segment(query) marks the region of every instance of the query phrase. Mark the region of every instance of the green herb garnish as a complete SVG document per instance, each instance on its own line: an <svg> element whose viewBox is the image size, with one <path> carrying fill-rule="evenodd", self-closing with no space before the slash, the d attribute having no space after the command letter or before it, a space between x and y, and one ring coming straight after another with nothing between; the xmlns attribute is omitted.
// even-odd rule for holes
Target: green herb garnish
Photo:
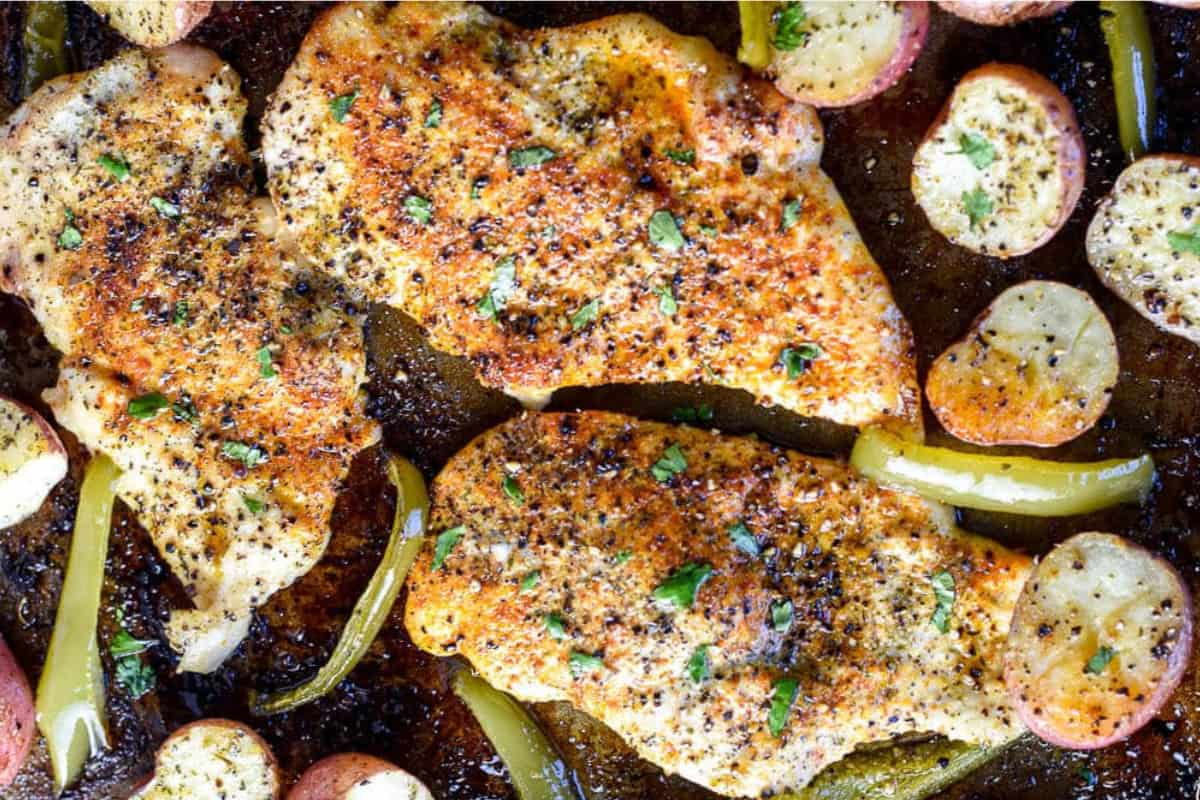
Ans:
<svg viewBox="0 0 1200 800"><path fill-rule="evenodd" d="M424 128L437 128L441 125L443 109L440 100L435 97L431 101L430 106L424 121Z"/></svg>
<svg viewBox="0 0 1200 800"><path fill-rule="evenodd" d="M671 317L675 315L678 311L678 303L671 286L665 286L653 289L653 291L659 298L658 306L660 311L664 316Z"/></svg>
<svg viewBox="0 0 1200 800"><path fill-rule="evenodd" d="M431 222L433 214L431 201L423 197L415 195L408 195L403 202L403 206L406 212L415 223L422 225L426 225Z"/></svg>
<svg viewBox="0 0 1200 800"><path fill-rule="evenodd" d="M157 645L157 640L147 639L138 639L131 635L124 625L123 616L118 615L118 622L121 626L110 643L110 653L115 658L123 658L144 652Z"/></svg>
<svg viewBox="0 0 1200 800"><path fill-rule="evenodd" d="M707 644L697 647L693 654L690 658L687 665L688 674L693 683L701 683L707 679L710 675L710 666L708 652L710 645Z"/></svg>
<svg viewBox="0 0 1200 800"><path fill-rule="evenodd" d="M1087 662L1085 666L1085 672L1095 675L1099 675L1105 670L1116 654L1115 650L1107 646L1101 646L1097 651Z"/></svg>
<svg viewBox="0 0 1200 800"><path fill-rule="evenodd" d="M184 397L170 405L176 420L191 423L198 421L198 413L195 407L189 398Z"/></svg>
<svg viewBox="0 0 1200 800"><path fill-rule="evenodd" d="M572 676L578 678L590 671L594 671L603 667L603 659L599 656L578 651L572 651L569 656L569 665Z"/></svg>
<svg viewBox="0 0 1200 800"><path fill-rule="evenodd" d="M964 210L968 217L972 229L978 226L982 220L991 214L994 209L993 203L980 187L968 192L963 192L962 199Z"/></svg>
<svg viewBox="0 0 1200 800"><path fill-rule="evenodd" d="M663 456L651 466L651 472L655 479L661 482L666 482L674 476L683 472L687 466L686 458L678 444L671 444L664 452Z"/></svg>
<svg viewBox="0 0 1200 800"><path fill-rule="evenodd" d="M169 219L178 219L181 215L181 210L178 206L161 197L155 196L150 198L149 203L155 211L163 217Z"/></svg>
<svg viewBox="0 0 1200 800"><path fill-rule="evenodd" d="M176 326L186 326L189 320L189 304L187 300L177 300L173 307L172 324Z"/></svg>
<svg viewBox="0 0 1200 800"><path fill-rule="evenodd" d="M796 224L799 220L803 204L801 200L797 199L793 199L785 203L782 210L780 231L787 231Z"/></svg>
<svg viewBox="0 0 1200 800"><path fill-rule="evenodd" d="M797 2L787 2L776 14L776 27L774 41L775 50L786 51L791 51L804 44L809 36L809 32L801 27L806 21L806 14L801 3Z"/></svg>
<svg viewBox="0 0 1200 800"><path fill-rule="evenodd" d="M787 599L776 599L771 602L770 607L770 611L773 629L777 632L786 633L792 625L794 614L793 604L791 600Z"/></svg>
<svg viewBox="0 0 1200 800"><path fill-rule="evenodd" d="M259 365L259 373L261 378L268 379L274 378L277 374L272 363L272 355L268 346L264 346L256 352L256 359Z"/></svg>
<svg viewBox="0 0 1200 800"><path fill-rule="evenodd" d="M477 308L481 315L489 319L497 319L499 311L503 309L516 290L516 277L515 258L509 255L504 257L497 262L489 290L479 302Z"/></svg>
<svg viewBox="0 0 1200 800"><path fill-rule="evenodd" d="M794 347L785 348L780 352L779 362L785 367L788 379L793 380L801 376L808 368L812 361L819 357L822 352L819 346L813 343L802 343Z"/></svg>
<svg viewBox="0 0 1200 800"><path fill-rule="evenodd" d="M793 704L797 696L799 684L797 680L789 678L775 680L773 687L773 696L768 717L768 724L771 734L776 737L780 737L784 729Z"/></svg>
<svg viewBox="0 0 1200 800"><path fill-rule="evenodd" d="M679 251L684 245L684 238L673 215L668 210L659 210L652 215L648 225L650 243L658 247L670 251Z"/></svg>
<svg viewBox="0 0 1200 800"><path fill-rule="evenodd" d="M632 557L632 551L628 550L621 550L615 555L614 560L617 565L622 565L628 562Z"/></svg>
<svg viewBox="0 0 1200 800"><path fill-rule="evenodd" d="M525 496L515 477L511 475L507 475L504 479L502 485L502 489L505 495L515 504L519 506L524 504Z"/></svg>
<svg viewBox="0 0 1200 800"><path fill-rule="evenodd" d="M995 150L988 140L979 135L971 133L964 133L959 137L960 150L955 151L951 154L964 154L975 168L981 170L989 166L995 160Z"/></svg>
<svg viewBox="0 0 1200 800"><path fill-rule="evenodd" d="M670 159L676 163L683 165L690 165L694 163L695 159L695 150L690 148L683 150L666 149L666 154Z"/></svg>
<svg viewBox="0 0 1200 800"><path fill-rule="evenodd" d="M240 462L247 468L252 468L267 460L267 452L258 446L239 441L227 441L222 444L221 454L227 458Z"/></svg>
<svg viewBox="0 0 1200 800"><path fill-rule="evenodd" d="M677 608L689 608L693 605L699 589L713 575L713 569L708 563L690 562L675 571L652 592L653 600L671 603Z"/></svg>
<svg viewBox="0 0 1200 800"><path fill-rule="evenodd" d="M555 159L558 155L551 149L541 145L509 151L509 158L510 166L517 169L540 166Z"/></svg>
<svg viewBox="0 0 1200 800"><path fill-rule="evenodd" d="M109 154L102 154L97 159L98 162L108 173L119 181L126 181L130 176L130 169L128 164L123 158Z"/></svg>
<svg viewBox="0 0 1200 800"><path fill-rule="evenodd" d="M950 572L942 570L931 577L936 602L936 606L932 619L932 623L939 632L944 634L949 632L951 615L956 595L954 578Z"/></svg>
<svg viewBox="0 0 1200 800"><path fill-rule="evenodd" d="M1200 255L1200 223L1197 223L1189 230L1180 231L1167 233L1167 240L1173 252L1189 252L1193 254Z"/></svg>
<svg viewBox="0 0 1200 800"><path fill-rule="evenodd" d="M436 539L435 550L431 571L437 571L441 569L448 555L457 545L465 533L465 526L459 525L446 530L439 534Z"/></svg>
<svg viewBox="0 0 1200 800"><path fill-rule="evenodd" d="M543 621L546 629L554 639L561 640L566 639L565 622L558 614L552 613L546 613L543 617Z"/></svg>
<svg viewBox="0 0 1200 800"><path fill-rule="evenodd" d="M593 299L581 307L571 315L570 322L573 330L578 330L597 320L600 304L599 299Z"/></svg>
<svg viewBox="0 0 1200 800"><path fill-rule="evenodd" d="M734 545L737 549L750 556L756 558L761 555L761 547L757 540L744 522L739 521L729 528L729 534Z"/></svg>
<svg viewBox="0 0 1200 800"><path fill-rule="evenodd" d="M527 574L522 580L520 584L520 591L523 592L531 590L539 584L540 580L540 571L534 570Z"/></svg>
<svg viewBox="0 0 1200 800"><path fill-rule="evenodd" d="M114 675L115 682L124 688L130 695L132 699L136 700L153 690L156 684L156 674L153 668L135 656L116 660Z"/></svg>
<svg viewBox="0 0 1200 800"><path fill-rule="evenodd" d="M336 97L330 101L329 105L332 117L336 122L341 123L345 120L351 108L359 96L359 91L356 87L351 93L341 95Z"/></svg>
<svg viewBox="0 0 1200 800"><path fill-rule="evenodd" d="M697 406L678 407L672 410L671 415L672 421L683 423L710 422L714 419L714 412L711 406L704 404Z"/></svg>
<svg viewBox="0 0 1200 800"><path fill-rule="evenodd" d="M80 232L75 226L75 215L69 208L65 212L65 222L57 240L59 247L68 250L75 250L82 246L82 237Z"/></svg>
<svg viewBox="0 0 1200 800"><path fill-rule="evenodd" d="M242 497L244 505L253 514L258 514L264 509L265 505L262 501L248 495L243 495Z"/></svg>
<svg viewBox="0 0 1200 800"><path fill-rule="evenodd" d="M160 411L168 406L168 400L160 393L148 393L129 400L127 406L127 415L140 420L146 420L154 417Z"/></svg>

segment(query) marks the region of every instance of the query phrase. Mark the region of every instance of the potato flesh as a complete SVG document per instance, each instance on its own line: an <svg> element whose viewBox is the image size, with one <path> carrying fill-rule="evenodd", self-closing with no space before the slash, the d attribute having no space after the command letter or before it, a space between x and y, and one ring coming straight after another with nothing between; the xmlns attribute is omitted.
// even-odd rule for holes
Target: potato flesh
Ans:
<svg viewBox="0 0 1200 800"><path fill-rule="evenodd" d="M1168 235L1194 233L1200 238L1200 159L1171 156L1154 156L1140 159L1124 171L1092 221L1087 232L1087 255L1090 263L1107 286L1149 320L1165 330L1200 344L1200 253L1173 249Z"/></svg>
<svg viewBox="0 0 1200 800"><path fill-rule="evenodd" d="M61 443L48 425L35 413L19 404L0 397L0 528L12 526L33 514L42 504L50 491L66 474L68 463Z"/></svg>
<svg viewBox="0 0 1200 800"><path fill-rule="evenodd" d="M370 776L355 784L344 796L344 800L433 800L431 793L421 782L402 770L392 770Z"/></svg>
<svg viewBox="0 0 1200 800"><path fill-rule="evenodd" d="M1110 534L1086 533L1064 542L1040 563L1019 597L1009 641L1005 677L1023 720L1040 736L1059 745L1083 748L1103 746L1128 735L1145 723L1165 700L1181 676L1190 646L1190 601L1178 575L1160 559ZM1088 664L1104 647L1112 651L1112 659L1098 669L1089 670Z"/></svg>
<svg viewBox="0 0 1200 800"><path fill-rule="evenodd" d="M1049 281L1028 281L1002 292L965 336L945 351L932 365L926 385L930 404L945 428L959 439L980 444L1025 444L1053 446L1077 437L1095 424L1106 409L1119 373L1118 349L1111 325L1088 294L1068 285Z"/></svg>
<svg viewBox="0 0 1200 800"><path fill-rule="evenodd" d="M793 50L785 51L772 48L773 56L770 71L778 76L776 84L785 95L807 101L837 104L865 92L888 67L905 31L905 15L900 3L854 2L804 2L805 21L801 28L808 34L805 42Z"/></svg>
<svg viewBox="0 0 1200 800"><path fill-rule="evenodd" d="M135 797L139 800L173 800L177 798L194 798L198 800L271 800L279 794L279 780L271 755L256 736L237 724L200 724L189 726L176 732L164 743L157 756L153 781Z"/></svg>
<svg viewBox="0 0 1200 800"><path fill-rule="evenodd" d="M922 142L914 157L913 192L933 228L954 243L979 253L1003 257L1028 252L1062 221L1067 188L1059 156L1062 134L1041 99L1017 82L1004 76L985 76L966 80L956 88L946 120ZM962 138L967 135L981 136L994 148L994 161L978 169L962 151ZM981 190L994 209L972 224L963 195Z"/></svg>

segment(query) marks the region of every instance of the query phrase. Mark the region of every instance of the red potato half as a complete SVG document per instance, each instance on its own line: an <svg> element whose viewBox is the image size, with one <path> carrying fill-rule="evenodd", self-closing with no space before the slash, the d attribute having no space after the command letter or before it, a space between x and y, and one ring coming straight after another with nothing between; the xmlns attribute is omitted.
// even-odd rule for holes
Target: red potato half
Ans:
<svg viewBox="0 0 1200 800"><path fill-rule="evenodd" d="M11 784L21 769L30 751L35 736L35 707L32 692L26 676L4 640L0 638L0 789Z"/></svg>
<svg viewBox="0 0 1200 800"><path fill-rule="evenodd" d="M1071 0L1048 2L1027 1L1023 2L998 2L994 0L939 0L938 4L940 8L954 15L978 24L993 26L1011 26L1027 20L1049 16L1071 5Z"/></svg>
<svg viewBox="0 0 1200 800"><path fill-rule="evenodd" d="M1165 560L1115 535L1083 532L1055 547L1036 567L1019 595L1008 640L1004 675L1013 702L1023 722L1038 736L1053 744L1074 749L1096 749L1124 739L1146 724L1164 705L1183 677L1192 645L1192 605L1188 589L1179 574Z"/></svg>
<svg viewBox="0 0 1200 800"><path fill-rule="evenodd" d="M928 31L930 12L925 2L805 2L783 4L800 8L802 18L795 30L794 40L801 39L792 49L782 49L779 28L784 12L777 13L771 31L771 61L767 69L781 93L795 100L819 107L841 107L863 102L891 87L907 72L921 51Z"/></svg>
<svg viewBox="0 0 1200 800"><path fill-rule="evenodd" d="M130 41L144 47L162 47L183 39L211 12L212 0L87 0L87 4L103 17L106 22Z"/></svg>
<svg viewBox="0 0 1200 800"><path fill-rule="evenodd" d="M1104 285L1159 328L1200 344L1200 157L1166 154L1143 157L1124 169L1108 196L1101 202L1086 234L1087 259Z"/></svg>
<svg viewBox="0 0 1200 800"><path fill-rule="evenodd" d="M281 777L274 755L265 741L245 724L225 719L205 719L183 726L170 735L157 750L154 774L148 783L133 796L137 800L177 800L181 798L208 798L224 800L274 800L280 796Z"/></svg>
<svg viewBox="0 0 1200 800"><path fill-rule="evenodd" d="M36 512L52 489L67 474L68 458L61 441L51 425L33 410L14 400L0 396L0 528L13 526Z"/></svg>
<svg viewBox="0 0 1200 800"><path fill-rule="evenodd" d="M418 779L385 760L359 753L342 753L325 758L310 767L288 794L287 800L433 800L432 794Z"/></svg>
<svg viewBox="0 0 1200 800"><path fill-rule="evenodd" d="M1027 253L1049 241L1068 219L1080 199L1085 177L1085 147L1073 107L1056 86L1039 74L1023 66L992 63L971 71L961 80L931 126L915 153L911 182L913 194L932 227L955 244L985 255L1006 259Z"/></svg>
<svg viewBox="0 0 1200 800"><path fill-rule="evenodd" d="M1087 293L1063 283L1048 281L1027 281L1003 291L976 320L970 329L935 360L926 379L926 394L931 408L944 428L958 439L982 445L1056 446L1079 436L1094 426L1108 406L1120 372L1117 341L1106 316Z"/></svg>

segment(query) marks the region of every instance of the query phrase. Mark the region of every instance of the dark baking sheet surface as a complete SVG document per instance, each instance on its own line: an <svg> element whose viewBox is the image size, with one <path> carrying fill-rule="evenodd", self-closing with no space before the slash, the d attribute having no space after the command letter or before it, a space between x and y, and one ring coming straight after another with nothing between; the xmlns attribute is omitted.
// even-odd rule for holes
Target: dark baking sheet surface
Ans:
<svg viewBox="0 0 1200 800"><path fill-rule="evenodd" d="M1151 451L1162 482L1148 505L1053 522L975 513L962 514L963 527L1038 554L1072 533L1096 528L1123 534L1163 553L1200 590L1200 347L1160 332L1101 287L1083 258L1083 234L1094 207L1124 165L1116 138L1107 57L1094 4L1080 3L1054 17L1003 30L972 25L935 10L929 40L912 73L878 99L850 109L822 112L827 138L824 167L832 176L914 328L922 372L1000 290L1029 277L1060 279L1090 291L1112 321L1121 350L1122 376L1107 416L1093 431L1049 455L1088 459ZM513 798L503 766L466 711L447 691L445 668L410 645L401 626L400 606L362 664L330 696L289 714L254 721L244 708L247 688L288 686L310 675L327 657L387 538L392 503L376 448L359 456L338 504L330 549L315 570L262 609L243 648L213 676L173 675L165 645L151 654L160 689L134 704L115 686L109 693L111 751L93 762L67 799L120 797L151 768L154 748L167 732L192 719L222 715L249 721L269 739L289 777L331 752L358 750L386 757L422 778L439 798ZM993 59L1025 64L1046 74L1075 104L1089 150L1087 189L1072 220L1050 244L1025 257L1002 262L952 247L929 228L907 189L912 150L960 75ZM1195 800L1200 784L1200 687L1194 667L1161 717L1124 744L1093 754L1066 754L1036 742L1023 743L944 795L960 799L1105 798ZM518 411L508 398L477 386L466 363L431 351L409 318L376 306L367 324L373 412L385 426L387 446L411 458L430 476L470 437ZM73 470L38 515L0 538L0 630L36 683L52 625L84 458L66 434ZM716 427L748 433L813 453L845 455L852 432L753 404L747 396L733 391L669 386L560 391L553 407L611 408L662 419L676 406L706 401L716 409ZM265 97L275 85L319 8L308 4L220 4L190 39L212 47L238 70L251 102L246 134L253 148ZM563 706L536 708L591 798L679 800L716 797L638 760L612 733ZM136 635L162 638L162 623L184 597L132 517L121 509L114 527L103 599L102 642L112 635L116 608ZM1200 154L1200 13L1149 6L1160 73L1156 150ZM559 25L629 10L648 12L678 31L706 36L728 54L737 49L737 11L733 3L493 3L491 10L525 26ZM44 409L37 394L54 381L57 358L19 302L0 294L0 390ZM72 45L78 69L92 68L127 45L82 4L70 7ZM12 104L20 62L21 4L0 5L0 94ZM44 751L39 752L4 798L50 798ZM930 416L931 441L946 440Z"/></svg>

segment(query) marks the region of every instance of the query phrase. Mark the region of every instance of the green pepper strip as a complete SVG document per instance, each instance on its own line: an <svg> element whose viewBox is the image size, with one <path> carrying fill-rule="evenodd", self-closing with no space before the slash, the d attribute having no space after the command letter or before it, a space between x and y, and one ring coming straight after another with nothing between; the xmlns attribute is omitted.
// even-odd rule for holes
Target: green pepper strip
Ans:
<svg viewBox="0 0 1200 800"><path fill-rule="evenodd" d="M494 688L468 668L462 667L456 669L452 679L453 692L468 706L505 765L520 800L578 800L579 796L573 783L573 775L527 711L510 696Z"/></svg>
<svg viewBox="0 0 1200 800"><path fill-rule="evenodd" d="M66 49L67 13L66 4L62 2L35 2L27 5L23 38L23 48L22 97L28 97L45 81L70 71Z"/></svg>
<svg viewBox="0 0 1200 800"><path fill-rule="evenodd" d="M805 789L783 794L779 800L922 800L947 788L994 758L1016 739L1000 746L986 747L942 739L913 743L900 743L881 748L855 752L825 769Z"/></svg>
<svg viewBox="0 0 1200 800"><path fill-rule="evenodd" d="M81 489L70 549L54 626L36 697L37 723L47 743L56 790L58 794L77 778L89 757L107 748L103 673L97 636L97 624L115 493L113 484L121 472L107 456L97 455L87 465Z"/></svg>
<svg viewBox="0 0 1200 800"><path fill-rule="evenodd" d="M771 32L771 19L776 3L770 2L758 2L754 0L739 0L738 4L741 33L741 44L738 51L738 61L756 70L765 69L771 62L770 40Z"/></svg>
<svg viewBox="0 0 1200 800"><path fill-rule="evenodd" d="M252 713L263 716L281 713L313 701L333 690L359 662L371 645L388 616L409 569L421 548L429 510L429 501L424 481L419 471L408 460L389 454L387 465L388 480L397 488L396 504L390 540L380 563L355 607L329 660L309 682L267 697L252 691L249 704Z"/></svg>
<svg viewBox="0 0 1200 800"><path fill-rule="evenodd" d="M1156 115L1155 104L1155 67L1154 52L1143 4L1139 2L1101 2L1101 26L1109 49L1121 144L1128 158L1133 161L1149 150Z"/></svg>
<svg viewBox="0 0 1200 800"><path fill-rule="evenodd" d="M1140 503L1148 495L1154 480L1154 465L1150 456L1085 463L1054 462L1024 457L972 454L907 442L879 429L868 429L858 437L851 455L851 464L867 477L877 482L915 492L924 497L962 507L1035 516L1062 516L1086 513L1123 503Z"/></svg>

